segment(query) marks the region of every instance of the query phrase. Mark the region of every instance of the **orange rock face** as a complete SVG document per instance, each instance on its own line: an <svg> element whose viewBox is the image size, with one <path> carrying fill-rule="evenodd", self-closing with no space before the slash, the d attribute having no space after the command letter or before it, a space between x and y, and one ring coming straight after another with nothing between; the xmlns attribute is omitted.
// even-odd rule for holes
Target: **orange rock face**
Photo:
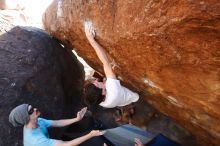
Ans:
<svg viewBox="0 0 220 146"><path fill-rule="evenodd" d="M56 0L48 9L44 17L44 23L46 31L60 40L67 46L76 48L77 53L81 56L93 67L102 73L102 67L94 51L91 47L86 39L84 32L84 21L91 21L95 27L96 31L96 39L106 50L110 58L114 60L118 66L116 70L121 79L130 87L144 93L144 99L159 110L172 118L194 134L201 145L220 145L220 41L220 0L208 0L204 1L194 0L105 0L66 0L60 1ZM154 96L149 96L149 93Z"/></svg>

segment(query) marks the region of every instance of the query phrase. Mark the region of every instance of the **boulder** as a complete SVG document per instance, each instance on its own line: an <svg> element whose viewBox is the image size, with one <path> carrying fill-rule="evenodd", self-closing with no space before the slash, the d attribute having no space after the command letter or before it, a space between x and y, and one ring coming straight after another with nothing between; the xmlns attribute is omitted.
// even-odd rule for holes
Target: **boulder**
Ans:
<svg viewBox="0 0 220 146"><path fill-rule="evenodd" d="M38 108L41 112L43 118L53 119L68 118L73 117L76 112L82 104L80 96L81 96L82 87L84 79L84 75L83 66L77 60L75 56L73 56L72 52L65 48L45 32L39 29L31 27L15 27L6 21L1 25L0 40L0 114L0 123L1 127L0 142L1 146L22 146L22 134L23 130L22 127L18 128L12 127L8 120L9 112L16 106L23 103L28 103ZM59 136L59 131L54 136Z"/></svg>
<svg viewBox="0 0 220 146"><path fill-rule="evenodd" d="M124 81L129 87L141 92L146 100L160 111L172 118L196 136L198 142L202 145L219 145L220 141L220 107L220 61L220 0L208 0L204 1L194 0L142 0L138 1L134 0L107 0L103 1L97 0L55 0L47 10L44 16L44 24L46 31L61 41L70 48L76 48L76 52L82 57L96 70L103 73L102 66L94 51L89 44L84 33L84 21L91 21L96 29L96 39L106 50L110 58L116 62L117 66L116 71L120 79Z"/></svg>

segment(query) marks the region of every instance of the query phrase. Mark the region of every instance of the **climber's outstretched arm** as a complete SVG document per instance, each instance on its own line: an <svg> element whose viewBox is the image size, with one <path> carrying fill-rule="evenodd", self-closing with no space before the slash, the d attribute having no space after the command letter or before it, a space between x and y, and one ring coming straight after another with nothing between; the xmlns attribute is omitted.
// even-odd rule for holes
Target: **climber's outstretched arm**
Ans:
<svg viewBox="0 0 220 146"><path fill-rule="evenodd" d="M96 42L95 37L95 31L91 23L85 23L85 30L86 36L91 45L94 49L96 53L103 65L104 70L106 77L110 77L111 78L116 79L115 73L113 71L111 65L111 63L110 63L105 51L102 46L101 46Z"/></svg>

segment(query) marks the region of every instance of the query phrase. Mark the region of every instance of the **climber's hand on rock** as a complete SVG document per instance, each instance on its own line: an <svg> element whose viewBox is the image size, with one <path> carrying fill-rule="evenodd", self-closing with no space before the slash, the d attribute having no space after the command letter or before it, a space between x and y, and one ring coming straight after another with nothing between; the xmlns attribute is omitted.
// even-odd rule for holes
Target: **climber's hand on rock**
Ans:
<svg viewBox="0 0 220 146"><path fill-rule="evenodd" d="M94 39L95 37L95 30L92 24L92 22L88 21L84 23L85 27L84 25L85 29L85 33L88 39Z"/></svg>
<svg viewBox="0 0 220 146"><path fill-rule="evenodd" d="M77 114L76 120L79 121L83 118L87 110L87 107L84 107L84 108L80 110Z"/></svg>

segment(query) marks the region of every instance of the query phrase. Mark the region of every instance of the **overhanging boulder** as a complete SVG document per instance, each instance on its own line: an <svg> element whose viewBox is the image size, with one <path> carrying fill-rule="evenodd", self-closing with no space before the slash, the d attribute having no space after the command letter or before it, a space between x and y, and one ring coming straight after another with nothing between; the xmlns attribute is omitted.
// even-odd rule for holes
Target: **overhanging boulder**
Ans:
<svg viewBox="0 0 220 146"><path fill-rule="evenodd" d="M55 0L48 9L44 17L44 24L46 31L60 40L70 48L76 48L77 53L81 56L94 68L103 73L101 64L94 51L91 47L86 39L84 32L84 21L91 21L96 29L97 40L106 50L111 58L118 64L117 73L122 80L131 88L137 91L143 92L147 101L159 110L172 118L194 134L201 145L218 145L220 142L220 118L220 78L220 54L219 50L220 44L220 4L219 0L197 1L187 0L163 0L159 1L143 0L139 1L109 0L104 1L96 0L62 0ZM147 93L149 93L155 96L151 96Z"/></svg>

